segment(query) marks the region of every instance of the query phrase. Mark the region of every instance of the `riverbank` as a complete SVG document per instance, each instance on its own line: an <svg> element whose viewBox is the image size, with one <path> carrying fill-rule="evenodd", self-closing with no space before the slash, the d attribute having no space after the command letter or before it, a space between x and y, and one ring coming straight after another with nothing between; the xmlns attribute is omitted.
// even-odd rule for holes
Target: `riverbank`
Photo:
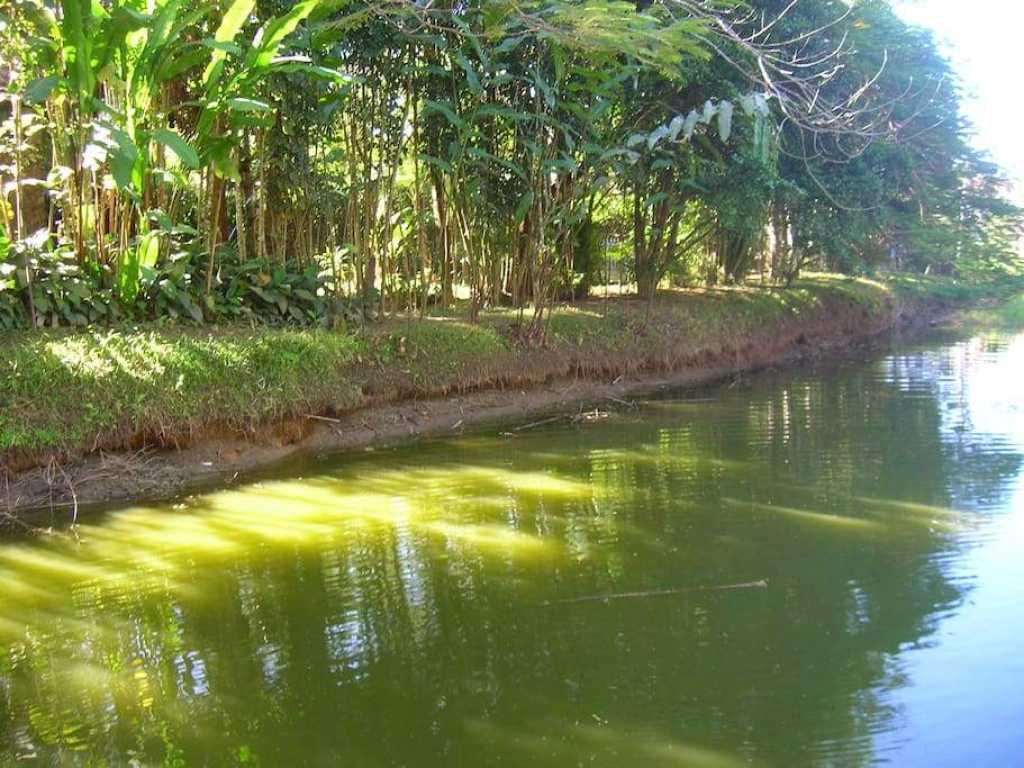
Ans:
<svg viewBox="0 0 1024 768"><path fill-rule="evenodd" d="M11 514L29 509L73 510L80 505L117 499L166 496L199 484L221 482L303 451L329 452L424 434L455 431L486 420L510 419L575 402L614 399L663 384L697 383L866 339L909 319L926 318L984 292L939 280L882 283L838 277L815 277L786 290L755 288L662 292L652 304L631 298L595 299L554 310L544 345L518 343L515 314L486 312L477 325L456 317L389 321L352 335L308 330L148 328L8 335L0 352L0 508Z"/></svg>

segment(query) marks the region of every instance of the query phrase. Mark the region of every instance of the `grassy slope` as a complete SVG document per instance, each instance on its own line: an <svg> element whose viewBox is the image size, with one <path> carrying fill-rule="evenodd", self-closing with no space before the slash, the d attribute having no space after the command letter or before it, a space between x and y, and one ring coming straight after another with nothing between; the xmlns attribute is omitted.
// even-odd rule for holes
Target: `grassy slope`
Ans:
<svg viewBox="0 0 1024 768"><path fill-rule="evenodd" d="M355 336L308 330L178 329L149 328L13 334L0 338L0 465L16 467L39 463L54 455L69 459L99 448L115 449L144 444L173 444L212 426L242 432L305 414L344 412L371 403L491 386L534 383L565 375L601 375L736 361L756 362L760 353L767 359L806 332L808 337L849 336L880 329L890 321L892 305L901 297L924 298L949 292L948 283L937 281L892 287L866 281L822 277L804 281L788 291L748 290L665 292L652 305L634 300L591 301L553 311L545 348L525 350L508 339L515 315L500 311L485 314L478 326L456 319L394 320Z"/></svg>
<svg viewBox="0 0 1024 768"><path fill-rule="evenodd" d="M1024 328L1024 295L1020 295L1003 307L1000 313L1001 318L1008 327L1017 328Z"/></svg>

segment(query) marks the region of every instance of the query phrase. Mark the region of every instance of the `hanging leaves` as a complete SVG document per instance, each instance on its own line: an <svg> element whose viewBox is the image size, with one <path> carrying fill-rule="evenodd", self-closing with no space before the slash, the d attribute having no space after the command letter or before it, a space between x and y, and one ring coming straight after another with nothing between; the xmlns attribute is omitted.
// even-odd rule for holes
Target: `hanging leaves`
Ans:
<svg viewBox="0 0 1024 768"><path fill-rule="evenodd" d="M735 110L735 103L730 100L713 101L709 99L700 109L694 109L685 114L675 115L668 123L659 126L647 133L633 133L625 140L625 147L630 149L644 143L649 151L653 150L666 140L672 143L692 140L699 125L710 126L717 118L717 136L723 143L728 142L733 133ZM751 117L756 131L760 131L758 127L770 113L770 109L764 96L760 94L749 94L738 99L745 116Z"/></svg>
<svg viewBox="0 0 1024 768"><path fill-rule="evenodd" d="M718 126L719 136L722 142L727 142L730 136L732 129L732 121L734 109L733 104L728 101L722 101L718 106Z"/></svg>

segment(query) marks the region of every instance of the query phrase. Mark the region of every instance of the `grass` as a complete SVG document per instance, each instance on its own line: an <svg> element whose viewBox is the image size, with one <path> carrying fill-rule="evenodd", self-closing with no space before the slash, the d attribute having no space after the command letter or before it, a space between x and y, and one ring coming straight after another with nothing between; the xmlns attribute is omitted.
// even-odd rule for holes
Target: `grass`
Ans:
<svg viewBox="0 0 1024 768"><path fill-rule="evenodd" d="M342 408L355 406L360 395L344 372L366 350L359 338L305 330L219 331L212 333L142 329L120 329L70 333L42 332L9 335L0 349L0 455L51 450L69 454L95 444L109 443L111 437L143 434L177 436L213 423L244 429L306 409Z"/></svg>
<svg viewBox="0 0 1024 768"><path fill-rule="evenodd" d="M798 322L822 310L826 303L839 302L871 311L882 312L891 299L891 293L884 285L864 280L831 276L818 276L802 281L790 289L730 288L662 292L650 305L637 300L614 301L605 306L600 299L593 299L579 307L560 307L553 312L548 335L554 346L588 353L619 353L656 352L670 346L683 346L691 349L711 347L743 337L759 336L767 329L777 329L783 324Z"/></svg>
<svg viewBox="0 0 1024 768"><path fill-rule="evenodd" d="M887 281L896 296L903 298L921 298L955 303L975 301L988 298L999 299L1007 299L1024 290L1024 276L1000 276L984 275L974 278L956 280L940 277L913 275L897 275Z"/></svg>
<svg viewBox="0 0 1024 768"><path fill-rule="evenodd" d="M996 313L999 322L1005 327L1015 329L1024 329L1024 293L1022 293L999 308Z"/></svg>
<svg viewBox="0 0 1024 768"><path fill-rule="evenodd" d="M982 307L971 311L964 314L964 319L979 328L999 329L1011 332L1024 330L1024 291L1011 298L1000 302L995 306Z"/></svg>
<svg viewBox="0 0 1024 768"><path fill-rule="evenodd" d="M700 356L733 354L792 341L804 331L852 335L870 330L864 324L884 325L894 298L960 300L965 290L947 280L902 278L891 284L828 276L811 276L789 289L737 288L662 292L652 303L626 298L604 301L598 298L552 310L544 348L525 348L511 339L516 314L506 310L486 311L475 326L459 317L388 321L354 336L315 330L141 327L77 332L38 331L0 336L0 467L38 463L53 455L71 459L100 447L110 449L142 444L171 444L212 427L244 432L308 413L336 413L356 409L370 402L492 386L508 381L540 382L561 375L689 366ZM1024 316L1024 296L1005 311L1019 320Z"/></svg>

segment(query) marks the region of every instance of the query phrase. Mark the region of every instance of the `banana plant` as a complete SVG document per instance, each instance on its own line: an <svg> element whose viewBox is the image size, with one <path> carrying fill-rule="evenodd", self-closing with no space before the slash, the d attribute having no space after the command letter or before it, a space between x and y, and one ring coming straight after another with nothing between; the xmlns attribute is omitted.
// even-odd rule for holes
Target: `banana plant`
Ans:
<svg viewBox="0 0 1024 768"><path fill-rule="evenodd" d="M71 214L79 261L87 262L85 207L100 198L107 172L124 202L111 206L124 224L113 229L118 239L115 254L119 292L124 301L131 302L137 293L139 268L159 252L159 244L149 234L144 213L154 168L162 159L158 144L170 149L182 167L198 167L198 156L183 136L168 126L156 98L163 84L186 71L181 62L195 61L185 52L184 33L211 12L207 6L183 15L183 0L157 0L153 3L129 0L107 6L87 0L61 0L53 5L39 0L26 5L39 34L35 39L36 56L49 72L26 85L25 100L36 104L49 103L55 123L65 128L56 132L68 172L59 175L70 186L65 214ZM101 231L103 217L93 214L97 260L105 250L106 232ZM92 194L88 196L86 172L91 171Z"/></svg>
<svg viewBox="0 0 1024 768"><path fill-rule="evenodd" d="M48 101L68 120L64 146L73 212L77 211L76 248L83 263L87 258L82 210L87 204L85 171L91 171L93 186L101 189L107 172L123 201L113 209L123 216L127 209L127 224L115 228L117 283L123 301L132 302L138 291L140 273L160 256L160 232L148 229L147 214L157 170L161 179L185 177L180 173L208 168L219 179L237 179L238 128L247 125L268 125L273 119L273 108L258 97L260 80L276 69L302 70L316 77L342 79L337 73L299 57L277 57L284 39L317 8L321 0L303 0L283 15L268 20L245 45L235 41L252 16L255 0L235 0L221 18L212 38L186 33L199 30L215 7L204 3L190 10L188 0L117 0L109 6L87 0L34 0L27 5L37 30L37 55L49 71L26 86L26 100L39 105ZM159 95L163 85L202 69L202 93L199 118L192 131L171 127ZM98 232L96 251L99 259L105 233ZM167 149L177 161L168 166Z"/></svg>
<svg viewBox="0 0 1024 768"><path fill-rule="evenodd" d="M255 0L235 0L221 19L211 44L213 51L202 75L203 104L197 123L194 140L201 161L208 170L210 195L208 204L212 219L209 230L206 294L212 289L219 226L220 198L224 191L223 180L239 183L238 154L246 128L269 128L275 120L275 108L262 97L264 80L273 72L303 72L309 76L346 85L352 79L335 70L317 65L305 55L279 56L286 38L323 3L335 10L347 5L347 1L301 0L286 13L269 19L259 27L244 49L232 42L240 33L253 11Z"/></svg>

